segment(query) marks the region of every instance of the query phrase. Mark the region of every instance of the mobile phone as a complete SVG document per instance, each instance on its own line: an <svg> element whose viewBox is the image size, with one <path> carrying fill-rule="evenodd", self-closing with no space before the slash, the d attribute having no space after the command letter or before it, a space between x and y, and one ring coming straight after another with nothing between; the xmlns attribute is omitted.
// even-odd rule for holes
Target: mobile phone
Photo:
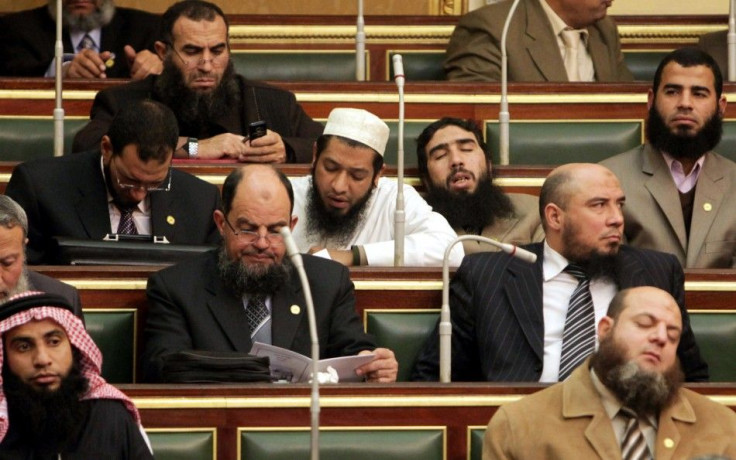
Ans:
<svg viewBox="0 0 736 460"><path fill-rule="evenodd" d="M267 132L267 124L264 120L260 120L249 124L248 129L248 137L250 141L265 136Z"/></svg>

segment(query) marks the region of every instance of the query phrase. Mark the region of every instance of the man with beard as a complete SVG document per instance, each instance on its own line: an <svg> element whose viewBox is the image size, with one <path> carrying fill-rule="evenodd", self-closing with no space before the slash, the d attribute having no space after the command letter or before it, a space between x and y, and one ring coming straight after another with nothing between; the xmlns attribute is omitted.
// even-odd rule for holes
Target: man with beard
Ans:
<svg viewBox="0 0 736 460"><path fill-rule="evenodd" d="M280 229L286 226L293 230L298 220L293 214L293 191L287 177L269 165L251 165L235 170L226 178L222 192L223 208L213 214L223 241L222 247L154 274L149 279L147 290L149 307L145 331L145 347L142 359L145 381L162 381L163 364L168 354L190 350L248 353L255 341L272 344L310 357L311 349L305 297L296 271L285 256L286 250ZM346 268L337 263L304 254L303 260L314 302L321 359L373 352L376 359L356 369L357 374L372 382L394 382L399 368L392 351L376 347L372 339L364 333L362 323L355 310L354 288Z"/></svg>
<svg viewBox="0 0 736 460"><path fill-rule="evenodd" d="M722 74L711 56L697 48L683 48L672 52L660 63L648 94L647 144L603 161L621 180L628 204L624 212L627 225L625 235L630 245L675 254L684 268L736 268L736 217L728 203L727 198L736 195L736 164L713 151L721 138L726 99L722 92Z"/></svg>
<svg viewBox="0 0 736 460"><path fill-rule="evenodd" d="M137 80L162 71L162 61L154 52L154 45L159 29L159 16L135 9L116 7L113 0L62 0L64 62L62 66L64 78L131 78ZM48 5L3 16L0 23L0 76L55 77L56 5L58 0L48 0Z"/></svg>
<svg viewBox="0 0 736 460"><path fill-rule="evenodd" d="M160 103L148 100L129 105L119 112L97 148L86 153L28 161L15 167L5 192L26 210L29 220L27 255L29 264L58 263L54 239L58 237L101 241L108 233L147 235L166 238L170 243L189 245L210 245L219 242L219 235L210 215L219 207L219 194L217 187L191 175L171 167L171 161L178 134L176 120L170 109Z"/></svg>
<svg viewBox="0 0 736 460"><path fill-rule="evenodd" d="M597 164L567 164L554 169L543 183L539 199L540 215L545 232L545 241L523 247L537 255L537 261L531 264L504 253L479 253L466 256L452 281L450 303L452 314L452 379L456 381L530 381L553 382L564 380L595 348L595 324L605 315L610 301L618 290L639 286L654 286L671 293L681 309L683 329L678 352L686 378L690 381L708 380L708 367L700 355L684 304L684 274L674 255L622 245L624 194L615 175L609 170ZM416 362L412 377L416 380L437 380L439 373L439 341L436 332L429 338Z"/></svg>
<svg viewBox="0 0 736 460"><path fill-rule="evenodd" d="M384 170L383 156L389 135L389 127L374 114L361 109L339 108L331 111L323 134L315 144L311 175L291 180L295 191L295 214L303 222L294 233L295 242L302 252L309 252L338 261L347 266L367 265L376 266L392 266L394 262L395 211L398 188L396 180L381 177ZM404 262L405 266L441 266L446 248L457 236L444 218L430 207L412 186L403 185L405 219ZM451 253L450 264L457 267L464 256L461 245L456 245Z"/></svg>
<svg viewBox="0 0 736 460"><path fill-rule="evenodd" d="M538 201L533 195L506 193L492 182L491 155L482 137L481 131L473 121L454 118L442 118L426 127L417 139L417 154L419 173L427 192L425 198L434 210L445 217L458 235L477 235L516 245L521 245L541 241L544 236L539 218ZM463 242L465 254L469 254L481 251L498 251L498 247L475 241L469 240Z"/></svg>
<svg viewBox="0 0 736 460"><path fill-rule="evenodd" d="M81 321L72 314L72 308L60 297L48 294L29 292L13 298L0 309L0 333L2 337L2 388L0 392L0 458L7 460L78 458L82 459L145 460L154 458L147 438L140 424L140 417L132 401L100 376L102 357L99 350L85 330Z"/></svg>
<svg viewBox="0 0 736 460"><path fill-rule="evenodd" d="M322 125L309 117L297 102L293 93L262 83L250 81L235 73L230 56L227 19L219 7L211 3L198 0L187 0L173 4L162 16L162 40L155 43L156 51L165 64L161 75L100 91L97 95L91 111L91 121L74 137L73 152L85 150L96 144L105 133L114 114L129 102L149 98L162 102L173 110L178 120L180 135L175 154L175 158L206 159L230 158L245 162L282 163L308 163L313 142L322 132ZM257 121L265 121L268 128L265 135L256 139L249 139L249 125Z"/></svg>
<svg viewBox="0 0 736 460"><path fill-rule="evenodd" d="M28 222L26 214L22 207L6 195L0 195L0 306L13 296L29 290L39 291L56 294L66 299L69 304L73 306L73 312L83 320L81 305L78 292L74 287L42 274L27 269L25 261L25 254L28 229Z"/></svg>
<svg viewBox="0 0 736 460"><path fill-rule="evenodd" d="M622 290L614 298L606 315L598 324L599 350L573 372L569 379L519 401L501 406L488 423L483 448L483 460L544 458L549 460L579 458L620 459L691 459L722 455L728 458L736 458L736 414L728 408L681 386L683 376L677 361L676 350L684 326L677 303L667 292L649 286Z"/></svg>

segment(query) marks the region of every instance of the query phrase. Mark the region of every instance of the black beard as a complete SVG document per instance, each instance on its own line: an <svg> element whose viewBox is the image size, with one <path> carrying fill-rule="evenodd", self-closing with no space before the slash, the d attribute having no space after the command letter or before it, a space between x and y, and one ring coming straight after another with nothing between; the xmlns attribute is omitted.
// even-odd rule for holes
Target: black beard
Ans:
<svg viewBox="0 0 736 460"><path fill-rule="evenodd" d="M227 289L231 290L237 297L257 295L271 296L289 282L291 276L292 266L289 258L284 258L281 263L277 263L266 266L247 266L240 260L231 260L228 256L224 247L221 247L218 254L218 269L220 277Z"/></svg>
<svg viewBox="0 0 736 460"><path fill-rule="evenodd" d="M649 112L646 127L647 140L657 149L668 154L678 160L687 159L695 161L709 151L713 150L721 140L723 129L722 117L716 112L711 116L697 133L693 134L683 130L674 133L666 126L662 117L652 104Z"/></svg>
<svg viewBox="0 0 736 460"><path fill-rule="evenodd" d="M112 0L104 0L97 10L86 16L81 16L70 14L66 8L62 7L62 21L64 26L74 30L80 30L86 32L102 27L110 23L115 13L115 6ZM56 0L51 0L48 4L48 11L53 20L56 21Z"/></svg>
<svg viewBox="0 0 736 460"><path fill-rule="evenodd" d="M599 348L591 357L591 366L603 384L615 395L622 405L631 409L640 416L646 416L657 417L661 410L673 402L684 379L684 375L677 359L674 364L662 374L643 370L633 361L626 361L626 348L615 341L613 330L605 338L600 341Z"/></svg>
<svg viewBox="0 0 736 460"><path fill-rule="evenodd" d="M584 254L574 248L577 248L574 232L570 230L562 231L562 238L564 247L574 249L567 254L561 254L570 262L580 266L591 281L597 279L609 279L614 281L618 279L618 270L617 266L618 254L618 250L613 254L603 253L595 249L590 250L589 252Z"/></svg>
<svg viewBox="0 0 736 460"><path fill-rule="evenodd" d="M446 218L453 229L462 229L469 233L480 234L484 227L492 225L496 220L514 216L513 206L509 198L502 189L494 184L488 174L484 173L478 180L478 184L474 192L454 192L444 187L440 187L428 182L426 200L434 210Z"/></svg>
<svg viewBox="0 0 736 460"><path fill-rule="evenodd" d="M17 439L18 444L33 446L35 451L49 453L64 452L74 448L80 434L85 427L85 423L89 410L89 405L79 399L88 391L88 380L82 375L79 365L81 354L74 348L74 363L68 375L63 379L59 388L55 391L40 391L22 381L10 371L6 360L3 366L3 390L7 398L9 423L8 439Z"/></svg>
<svg viewBox="0 0 736 460"><path fill-rule="evenodd" d="M373 188L343 215L336 210L329 209L323 202L315 184L314 172L312 172L312 182L308 192L306 207L307 225L308 234L318 234L322 240L329 240L331 244L337 247L343 247L350 241L358 226L364 223L364 215L369 201L373 193Z"/></svg>
<svg viewBox="0 0 736 460"><path fill-rule="evenodd" d="M200 138L208 138L222 133L222 129L212 126L213 120L217 120L225 113L229 112L232 107L240 106L240 96L232 60L228 62L219 84L213 91L207 92L194 91L187 87L183 73L173 62L170 55L164 60L162 73L155 79L154 94L157 99L173 110L178 120L181 134Z"/></svg>

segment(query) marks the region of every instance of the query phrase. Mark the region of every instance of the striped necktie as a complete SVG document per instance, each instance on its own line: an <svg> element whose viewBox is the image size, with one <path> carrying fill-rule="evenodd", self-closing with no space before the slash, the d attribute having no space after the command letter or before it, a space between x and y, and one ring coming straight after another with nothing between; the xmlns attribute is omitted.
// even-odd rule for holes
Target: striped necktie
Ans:
<svg viewBox="0 0 736 460"><path fill-rule="evenodd" d="M120 220L117 232L118 234L131 235L136 235L138 234L133 217L133 213L137 206L124 207L126 206L117 206L120 210L121 214Z"/></svg>
<svg viewBox="0 0 736 460"><path fill-rule="evenodd" d="M622 407L618 413L623 416L626 421L626 428L621 442L622 460L649 460L652 458L644 436L639 426L639 421L635 412L627 407Z"/></svg>
<svg viewBox="0 0 736 460"><path fill-rule="evenodd" d="M579 365L594 351L595 343L595 316L592 298L589 287L590 280L580 266L570 264L563 270L575 277L579 282L570 299L564 327L562 348L559 371L559 381L566 379L575 368Z"/></svg>
<svg viewBox="0 0 736 460"><path fill-rule="evenodd" d="M80 52L85 49L93 49L93 51L96 47L94 40L91 38L89 34L85 34L83 38L80 41L77 47L77 51Z"/></svg>
<svg viewBox="0 0 736 460"><path fill-rule="evenodd" d="M265 302L265 296L254 295L249 298L246 308L246 319L247 319L250 331L250 337L254 339L258 336L259 338L259 330L270 318L270 312Z"/></svg>

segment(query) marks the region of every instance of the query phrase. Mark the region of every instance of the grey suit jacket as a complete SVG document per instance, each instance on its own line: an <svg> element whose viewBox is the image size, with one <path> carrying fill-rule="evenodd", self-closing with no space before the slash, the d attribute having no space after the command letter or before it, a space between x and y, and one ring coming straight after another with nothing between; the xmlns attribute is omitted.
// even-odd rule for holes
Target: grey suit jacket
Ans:
<svg viewBox="0 0 736 460"><path fill-rule="evenodd" d="M19 164L14 170L5 192L22 206L28 215L29 223L27 254L29 264L55 263L52 238L59 236L81 239L101 240L107 233L112 233L107 200L107 192L101 169L99 150L55 158L38 159ZM195 245L209 245L219 243L220 237L212 217L214 210L219 209L220 197L217 187L182 171L172 168L171 190L167 192L151 192L150 197L151 226L153 235L166 237L171 243Z"/></svg>
<svg viewBox="0 0 736 460"><path fill-rule="evenodd" d="M74 309L74 314L84 321L80 298L76 288L53 278L31 270L27 270L26 273L27 274L31 289L48 293L56 294L66 299Z"/></svg>
<svg viewBox="0 0 736 460"><path fill-rule="evenodd" d="M543 368L544 332L542 266L543 260L543 243L535 243L524 247L538 255L536 264L530 264L503 253L480 253L466 256L452 280L450 305L452 313L452 380L457 381L539 381ZM622 246L617 260L616 283L620 289L639 286L655 286L671 293L679 305L683 320L683 329L678 354L688 381L708 380L708 369L699 352L684 303L684 273L676 259L668 254ZM439 341L436 329L419 355L412 374L412 380L437 380L439 375Z"/></svg>
<svg viewBox="0 0 736 460"><path fill-rule="evenodd" d="M249 352L252 346L242 298L236 296L221 282L217 267L217 251L213 250L154 274L149 279L147 290L149 308L145 331L145 346L142 361L145 381L160 381L164 355L180 351L191 350ZM312 256L302 255L315 307L321 359L358 354L358 351L375 349L374 341L363 332L363 325L355 310L354 290L347 268L335 262ZM292 273L291 279L272 296L272 344L309 356L311 351L305 297L296 273Z"/></svg>
<svg viewBox="0 0 736 460"><path fill-rule="evenodd" d="M690 234L687 238L678 192L663 156L650 145L646 144L600 162L618 176L626 196L626 204L624 208L625 234L628 244L638 247L658 250L674 254L685 268L727 268L736 267L736 207L730 198L736 196L736 164L714 152L708 152L696 188Z"/></svg>
<svg viewBox="0 0 736 460"><path fill-rule="evenodd" d="M501 81L501 35L512 1L498 3L482 7L463 16L456 27L448 45L444 68L449 80L478 81ZM538 0L523 0L515 12L509 31L507 42L509 81L525 81L529 82L552 81L567 82L568 78L552 28ZM593 61L596 81L633 81L633 76L624 63L616 26L612 18L606 17L587 28L589 33L588 49Z"/></svg>
<svg viewBox="0 0 736 460"><path fill-rule="evenodd" d="M725 30L701 35L698 46L712 56L716 61L722 73L724 80L726 80L728 75L727 38L727 30Z"/></svg>

